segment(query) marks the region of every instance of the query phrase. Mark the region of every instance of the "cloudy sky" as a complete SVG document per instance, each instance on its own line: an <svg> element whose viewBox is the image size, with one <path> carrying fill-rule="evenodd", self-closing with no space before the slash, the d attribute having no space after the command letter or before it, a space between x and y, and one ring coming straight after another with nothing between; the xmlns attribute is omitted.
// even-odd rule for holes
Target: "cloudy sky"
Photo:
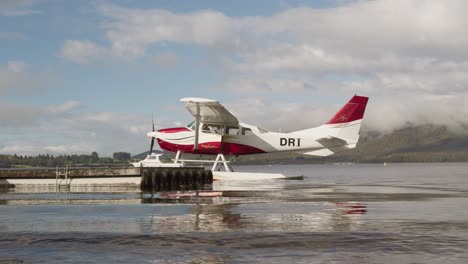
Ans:
<svg viewBox="0 0 468 264"><path fill-rule="evenodd" d="M118 1L2 0L0 4L0 154L89 153L95 151L104 156L116 151L126 151L136 154L146 150L150 142L145 133L151 129L151 116L153 112L157 128L190 123L191 117L179 101L183 97L204 97L218 99L244 122L256 124L271 130L291 131L320 125L354 94L370 96L370 100L364 123L364 129L386 133L410 125L431 124L446 125L454 129L464 128L468 118L468 21L466 15L468 0L372 0L328 0L306 1L296 0L194 1L172 0L139 1L123 0Z"/></svg>

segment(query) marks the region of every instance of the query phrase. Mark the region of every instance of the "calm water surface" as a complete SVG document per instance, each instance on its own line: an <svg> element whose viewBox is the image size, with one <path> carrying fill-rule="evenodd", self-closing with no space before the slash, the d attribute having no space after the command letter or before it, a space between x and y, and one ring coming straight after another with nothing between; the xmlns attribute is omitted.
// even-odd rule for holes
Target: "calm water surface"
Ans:
<svg viewBox="0 0 468 264"><path fill-rule="evenodd" d="M387 166L362 164L342 165L248 166L236 167L240 171L283 172L290 174L304 174L304 180L276 180L252 182L216 182L198 191L175 191L142 193L137 189L73 189L69 192L55 193L53 189L26 189L0 190L0 263L272 263L468 263L468 164L464 163L446 164L391 164Z"/></svg>

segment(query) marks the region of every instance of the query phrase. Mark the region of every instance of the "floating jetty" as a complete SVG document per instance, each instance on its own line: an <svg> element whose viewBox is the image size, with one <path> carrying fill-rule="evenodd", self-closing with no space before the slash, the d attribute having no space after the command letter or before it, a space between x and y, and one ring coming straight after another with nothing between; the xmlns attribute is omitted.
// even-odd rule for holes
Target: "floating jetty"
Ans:
<svg viewBox="0 0 468 264"><path fill-rule="evenodd" d="M82 186L92 187L97 186L103 187L106 186L112 187L123 186L139 186L141 190L154 189L170 189L182 187L198 186L204 184L211 184L213 181L213 173L201 167L130 167L112 167L84 168L70 167L60 168L39 168L17 169L0 169L0 187L12 188L26 185L49 186L54 186L58 189Z"/></svg>

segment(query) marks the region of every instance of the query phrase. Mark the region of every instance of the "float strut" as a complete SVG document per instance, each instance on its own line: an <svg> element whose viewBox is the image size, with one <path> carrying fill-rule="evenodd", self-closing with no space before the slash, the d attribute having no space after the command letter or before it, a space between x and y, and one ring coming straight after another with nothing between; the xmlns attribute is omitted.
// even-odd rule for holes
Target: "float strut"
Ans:
<svg viewBox="0 0 468 264"><path fill-rule="evenodd" d="M229 166L223 154L221 153L219 153L216 158L212 168L212 171L216 171L218 167L219 164L217 163L222 163L224 166L226 172L233 172L233 170L231 166Z"/></svg>

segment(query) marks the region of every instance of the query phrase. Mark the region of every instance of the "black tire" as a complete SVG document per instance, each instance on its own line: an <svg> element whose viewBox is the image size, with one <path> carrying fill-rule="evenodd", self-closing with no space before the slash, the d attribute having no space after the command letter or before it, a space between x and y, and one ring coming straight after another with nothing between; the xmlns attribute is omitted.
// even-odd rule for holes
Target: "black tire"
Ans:
<svg viewBox="0 0 468 264"><path fill-rule="evenodd" d="M151 176L151 189L155 189L157 186L157 171L152 171Z"/></svg>
<svg viewBox="0 0 468 264"><path fill-rule="evenodd" d="M147 189L151 188L151 176L149 172L150 171L144 171L143 174L144 182L145 182L144 184L144 188Z"/></svg>
<svg viewBox="0 0 468 264"><path fill-rule="evenodd" d="M160 185L162 189L164 189L168 187L168 172L166 171L162 171L161 174L161 183Z"/></svg>
<svg viewBox="0 0 468 264"><path fill-rule="evenodd" d="M180 172L179 170L180 182L179 180L180 185L186 185L188 184L187 181L185 170L181 170Z"/></svg>
<svg viewBox="0 0 468 264"><path fill-rule="evenodd" d="M175 171L173 172L174 182L174 186L178 187L183 184L182 176L180 171Z"/></svg>
<svg viewBox="0 0 468 264"><path fill-rule="evenodd" d="M145 188L146 181L145 177L146 179L146 173L143 171L141 174L140 188L143 189Z"/></svg>
<svg viewBox="0 0 468 264"><path fill-rule="evenodd" d="M203 171L199 170L197 170L193 173L195 174L196 182L198 184L203 184Z"/></svg>
<svg viewBox="0 0 468 264"><path fill-rule="evenodd" d="M201 172L202 184L207 184L208 182L207 178L207 174L205 170L204 170Z"/></svg>
<svg viewBox="0 0 468 264"><path fill-rule="evenodd" d="M192 183L192 179L191 174L189 170L185 170L184 169L183 174L185 185L191 185Z"/></svg>
<svg viewBox="0 0 468 264"><path fill-rule="evenodd" d="M158 171L157 169L155 177L156 179L156 186L159 190L161 187L163 182L162 177L162 173L159 169Z"/></svg>
<svg viewBox="0 0 468 264"><path fill-rule="evenodd" d="M190 169L189 172L190 177L191 181L192 186L193 185L197 185L198 184L197 179L197 177L196 170Z"/></svg>
<svg viewBox="0 0 468 264"><path fill-rule="evenodd" d="M207 170L209 171L206 171L207 175L207 182L208 184L212 184L213 182L213 174L211 170Z"/></svg>
<svg viewBox="0 0 468 264"><path fill-rule="evenodd" d="M173 171L169 171L168 174L169 172L168 182L168 186L173 187L176 185L176 181L175 180L176 176Z"/></svg>

